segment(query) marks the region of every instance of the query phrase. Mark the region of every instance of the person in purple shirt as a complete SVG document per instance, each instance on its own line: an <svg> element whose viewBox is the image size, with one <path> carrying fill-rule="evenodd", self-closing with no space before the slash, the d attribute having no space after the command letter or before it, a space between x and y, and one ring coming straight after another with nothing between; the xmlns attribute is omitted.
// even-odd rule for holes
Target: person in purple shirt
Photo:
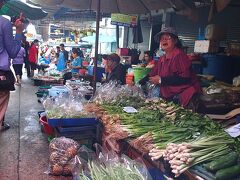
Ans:
<svg viewBox="0 0 240 180"><path fill-rule="evenodd" d="M2 16L0 16L0 131L4 130L9 129L10 126L4 122L5 113L7 109L8 104L10 95L10 90L14 90L14 77L10 69L10 58L15 58L17 55L21 47L21 41L22 33L24 29L24 18L22 12L19 17L15 22L14 25L16 28L16 33L15 38L14 40L12 25L10 21ZM10 77L11 80L13 77L13 84L9 87L4 86L4 82L5 83L7 78L5 77ZM5 2L4 0L0 0L0 7L1 9Z"/></svg>
<svg viewBox="0 0 240 180"><path fill-rule="evenodd" d="M26 55L25 49L22 46L16 58L13 59L12 62L13 67L15 74L17 80L16 85L21 85L22 71L24 60L24 59Z"/></svg>

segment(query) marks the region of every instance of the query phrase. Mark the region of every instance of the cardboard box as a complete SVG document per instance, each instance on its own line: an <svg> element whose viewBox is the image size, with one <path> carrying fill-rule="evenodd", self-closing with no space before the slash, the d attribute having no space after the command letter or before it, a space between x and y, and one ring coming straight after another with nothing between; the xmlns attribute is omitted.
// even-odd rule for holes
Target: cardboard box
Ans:
<svg viewBox="0 0 240 180"><path fill-rule="evenodd" d="M225 27L224 29L224 27L213 24L210 24L206 26L205 31L205 38L208 40L218 40L216 41L224 40L226 37L227 31Z"/></svg>
<svg viewBox="0 0 240 180"><path fill-rule="evenodd" d="M195 40L194 51L196 53L217 53L219 50L219 41L207 40L197 40L196 42Z"/></svg>

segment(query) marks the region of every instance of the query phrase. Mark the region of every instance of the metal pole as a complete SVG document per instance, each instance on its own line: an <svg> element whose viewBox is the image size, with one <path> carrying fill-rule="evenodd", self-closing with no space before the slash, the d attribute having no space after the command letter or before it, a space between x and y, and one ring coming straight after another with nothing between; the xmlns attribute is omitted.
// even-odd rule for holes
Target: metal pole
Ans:
<svg viewBox="0 0 240 180"><path fill-rule="evenodd" d="M96 90L97 74L97 66L98 56L98 52L99 36L99 30L100 14L100 8L101 0L98 0L97 6L96 19L96 32L95 47L95 52L94 67L94 77L93 81L94 80L93 86L94 94Z"/></svg>
<svg viewBox="0 0 240 180"><path fill-rule="evenodd" d="M116 38L117 48L119 48L119 25L116 25Z"/></svg>

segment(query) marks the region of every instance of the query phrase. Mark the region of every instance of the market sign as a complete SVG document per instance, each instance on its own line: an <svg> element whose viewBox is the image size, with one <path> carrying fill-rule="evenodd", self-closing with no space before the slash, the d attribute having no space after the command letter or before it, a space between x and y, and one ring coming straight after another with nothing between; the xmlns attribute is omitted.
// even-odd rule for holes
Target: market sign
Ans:
<svg viewBox="0 0 240 180"><path fill-rule="evenodd" d="M112 13L111 16L111 24L116 25L122 26L131 27L137 26L137 21L138 17L136 16L127 15L123 14L116 13Z"/></svg>

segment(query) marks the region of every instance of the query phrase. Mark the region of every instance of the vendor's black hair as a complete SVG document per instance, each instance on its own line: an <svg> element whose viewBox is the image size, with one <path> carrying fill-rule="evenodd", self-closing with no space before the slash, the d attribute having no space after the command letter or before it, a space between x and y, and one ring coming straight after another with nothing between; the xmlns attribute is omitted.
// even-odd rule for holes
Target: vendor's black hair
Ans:
<svg viewBox="0 0 240 180"><path fill-rule="evenodd" d="M79 54L77 48L72 48L72 53L80 55Z"/></svg>
<svg viewBox="0 0 240 180"><path fill-rule="evenodd" d="M153 55L151 51L144 51L144 54L146 54L150 57L151 57L152 59Z"/></svg>
<svg viewBox="0 0 240 180"><path fill-rule="evenodd" d="M108 55L106 54L102 54L102 59L107 59L108 57Z"/></svg>
<svg viewBox="0 0 240 180"><path fill-rule="evenodd" d="M64 47L64 44L62 43L58 46L63 47Z"/></svg>
<svg viewBox="0 0 240 180"><path fill-rule="evenodd" d="M120 63L120 57L115 53L113 53L109 55L107 59L113 61L117 63Z"/></svg>

